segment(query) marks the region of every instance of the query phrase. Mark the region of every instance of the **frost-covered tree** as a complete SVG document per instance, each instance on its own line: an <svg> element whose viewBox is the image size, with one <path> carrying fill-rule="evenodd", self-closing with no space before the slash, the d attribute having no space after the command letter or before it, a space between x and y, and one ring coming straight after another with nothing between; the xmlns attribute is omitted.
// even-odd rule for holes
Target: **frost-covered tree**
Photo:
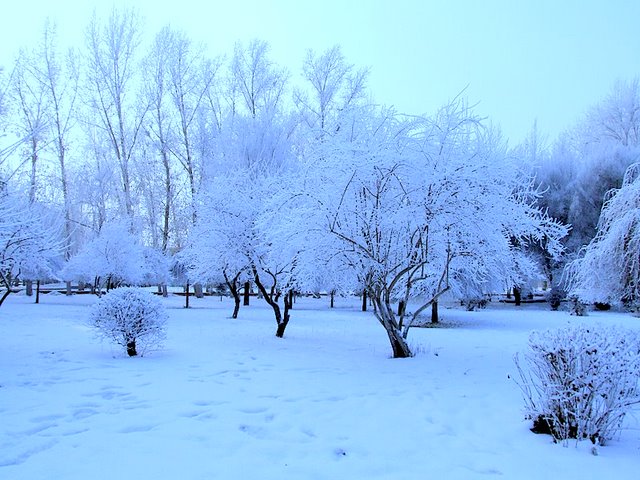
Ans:
<svg viewBox="0 0 640 480"><path fill-rule="evenodd" d="M62 244L60 231L52 214L39 204L28 202L17 195L2 191L0 195L0 282L4 290L0 299L0 306L12 290L12 281L19 279L37 280L54 279L61 259Z"/></svg>
<svg viewBox="0 0 640 480"><path fill-rule="evenodd" d="M297 89L294 94L294 99L301 112L305 123L310 129L322 132L333 132L337 127L336 123L339 117L339 112L349 108L362 99L365 93L366 81L368 74L368 69L357 69L347 62L342 53L340 46L336 45L319 54L312 50L308 50L302 68L303 76L307 82L307 89Z"/></svg>
<svg viewBox="0 0 640 480"><path fill-rule="evenodd" d="M254 39L245 46L240 41L235 44L233 57L231 61L230 72L230 99L234 105L234 111L245 111L251 118L256 118L267 111L274 111L274 108L281 105L288 77L287 72L275 64L269 57L270 46L266 41Z"/></svg>
<svg viewBox="0 0 640 480"><path fill-rule="evenodd" d="M43 154L53 153L57 161L57 171L54 175L56 186L60 193L61 200L64 218L65 256L69 257L73 248L71 240L73 231L72 218L72 203L69 171L70 137L77 118L77 108L76 101L79 82L79 68L77 56L74 50L69 50L66 56L61 56L57 44L57 33L56 24L46 21L37 48L29 52L23 51L19 61L23 79L39 86L38 90L30 87L32 106L42 105L43 135L46 135L46 143L43 147ZM32 137L32 183L32 191L35 185L35 165L39 153ZM36 91L41 98L35 98ZM30 195L35 199L33 191ZM24 113L27 108L22 107Z"/></svg>
<svg viewBox="0 0 640 480"><path fill-rule="evenodd" d="M192 253L187 253L191 265L200 263L199 256L203 257L203 265L220 270L197 273L202 277L215 276L228 279L230 287L237 292L237 283L245 274L249 275L273 310L277 326L276 335L282 337L288 321L288 304L284 304L284 313L278 302L287 298L291 283L282 279L293 264L293 258L284 259L277 245L269 239L268 231L274 228L279 210L271 200L287 187L290 179L288 174L292 160L292 136L295 129L295 122L283 109L283 97L287 74L269 59L267 42L253 41L246 47L237 43L230 68L229 87L226 98L230 106L219 129L221 137L217 145L219 149L216 167L208 169L200 197L198 219L190 242Z"/></svg>
<svg viewBox="0 0 640 480"><path fill-rule="evenodd" d="M640 304L640 164L636 163L627 168L621 188L610 191L607 195L601 212L596 236L583 250L580 257L567 266L567 270L570 286L570 292L585 302L598 302L625 305L636 310Z"/></svg>
<svg viewBox="0 0 640 480"><path fill-rule="evenodd" d="M15 142L13 146L7 141L6 136L8 109L7 103L9 84L4 68L0 65L0 168L4 169L4 164L6 160L16 147Z"/></svg>
<svg viewBox="0 0 640 480"><path fill-rule="evenodd" d="M7 84L5 76L4 68L0 65L0 119L2 119L2 123L0 123L4 129L4 118L6 114L6 104L5 106L6 100L5 100L7 89Z"/></svg>
<svg viewBox="0 0 640 480"><path fill-rule="evenodd" d="M138 51L141 40L141 31L139 15L132 9L119 11L115 9L103 25L94 14L86 32L86 101L90 108L86 118L88 123L98 129L108 141L110 157L114 160L119 169L122 199L121 204L123 214L129 216L134 214L134 199L135 187L132 175L132 163L135 159L143 122L149 105L138 100L143 96L136 95L138 88L136 83L139 67Z"/></svg>
<svg viewBox="0 0 640 480"><path fill-rule="evenodd" d="M190 237L188 248L182 253L183 261L188 267L190 280L206 283L225 283L234 299L234 310L231 318L237 318L240 305L239 285L241 281L251 277L250 267L253 248L255 247L252 222L256 216L255 210L259 204L259 198L253 197L256 193L252 185L246 181L246 172L230 170L224 175L220 175L208 181L200 197L198 219Z"/></svg>
<svg viewBox="0 0 640 480"><path fill-rule="evenodd" d="M136 235L131 232L130 222L121 220L110 222L104 225L97 236L89 242L74 256L66 264L61 274L64 280L69 281L75 280L93 284L99 295L103 286L108 289L124 285L146 285L167 283L169 279L169 269L168 260L160 252L143 246Z"/></svg>
<svg viewBox="0 0 640 480"><path fill-rule="evenodd" d="M284 228L280 227L283 232L286 228L288 233L282 235L296 245L296 260L295 279L296 287L304 292L325 293L329 296L329 307L334 308L336 295L349 295L362 289L362 283L358 278L359 268L351 264L352 259L344 253L341 242L336 236L328 235L324 225L313 225L307 220L316 216L308 210L318 207L311 202L305 202L296 197L292 202L291 213L280 220L281 225L289 225Z"/></svg>
<svg viewBox="0 0 640 480"><path fill-rule="evenodd" d="M638 79L627 82L617 82L604 99L591 107L580 123L560 136L547 156L536 165L539 189L543 193L539 204L553 216L572 226L570 233L564 241L569 259L575 256L580 249L594 238L605 195L609 190L620 187L626 168L637 160L640 153L640 91Z"/></svg>
<svg viewBox="0 0 640 480"><path fill-rule="evenodd" d="M80 245L84 239L82 233L86 233L90 240L93 231L99 231L106 222L120 211L119 178L117 167L110 160L110 149L107 140L101 136L99 129L90 127L85 130L86 141L80 150L83 155L81 160L70 168L70 175L73 194L81 213L82 223L88 227L89 232L77 232Z"/></svg>
<svg viewBox="0 0 640 480"><path fill-rule="evenodd" d="M203 164L202 151L198 144L198 122L201 118L208 92L216 78L219 64L208 60L204 54L204 46L195 44L188 38L184 32L174 31L167 27L160 32L168 51L167 72L167 89L172 102L175 118L174 129L170 146L171 151L187 175L193 221L195 222L195 199L202 173Z"/></svg>
<svg viewBox="0 0 640 480"><path fill-rule="evenodd" d="M235 299L234 319L240 306L239 285L241 281L252 279L274 312L277 326L277 336L282 336L288 322L288 306L284 306L284 314L278 303L292 287L289 275L294 259L286 239L278 238L276 233L283 206L276 199L282 200L284 185L282 179L287 163L283 157L288 155L287 150L281 150L277 159L271 156L265 158L251 157L254 161L243 168L238 166L218 173L215 177L207 180L199 197L198 219L191 235L189 246L183 255L190 266L192 280L225 282ZM259 142L264 140L263 134L258 137Z"/></svg>
<svg viewBox="0 0 640 480"><path fill-rule="evenodd" d="M585 120L583 128L583 135L588 143L598 143L609 142L624 146L635 146L640 145L640 79L636 77L629 81L618 80L613 86L609 94L600 102L590 109Z"/></svg>
<svg viewBox="0 0 640 480"><path fill-rule="evenodd" d="M314 192L320 216L315 220L343 242L343 251L359 269L375 308L374 314L388 334L394 357L406 357L412 355L406 339L408 332L422 312L446 292L461 288L465 276L472 275L475 282L486 285L501 280L505 286L520 281L516 260L519 246L546 238L551 240L547 246L556 253L560 247L557 240L564 233L563 229L529 203L533 192L529 179L520 175L515 165L510 163L498 138L477 119L463 101L454 101L431 117L403 119L390 112L380 112L373 109L353 110L341 123L342 129L329 140L321 143L310 159L314 166L307 167L310 176L321 179L323 185ZM398 315L391 304L401 300L405 306ZM415 309L409 309L409 302L418 300Z"/></svg>
<svg viewBox="0 0 640 480"><path fill-rule="evenodd" d="M20 163L29 165L28 171L29 199L32 204L36 201L39 180L40 158L43 149L47 141L47 119L46 112L48 108L48 99L46 86L38 76L34 70L35 61L31 52L23 48L19 54L12 77L10 93L17 114L15 126L17 137L25 140L22 144L20 159Z"/></svg>
<svg viewBox="0 0 640 480"><path fill-rule="evenodd" d="M599 216L603 205L605 196L609 190L620 187L626 168L637 159L640 154L640 149L636 146L625 146L609 142L605 142L584 146L579 159L578 168L572 183L574 191L571 200L568 221L573 227L571 242L567 247L573 247L574 251L578 250L585 245L596 235Z"/></svg>
<svg viewBox="0 0 640 480"><path fill-rule="evenodd" d="M177 188L177 181L170 150L171 134L176 121L172 114L167 82L169 63L171 58L168 41L160 32L155 38L149 51L143 62L145 72L143 89L145 100L149 106L149 112L145 120L146 146L147 153L145 167L149 169L147 173L147 185L151 184L152 188L145 189L145 194L148 204L147 213L149 220L149 227L154 244L160 245L163 252L167 252L171 230L171 216ZM157 193L154 187L158 184L162 184L162 193ZM159 213L161 220L156 219ZM151 179L148 173L152 173Z"/></svg>

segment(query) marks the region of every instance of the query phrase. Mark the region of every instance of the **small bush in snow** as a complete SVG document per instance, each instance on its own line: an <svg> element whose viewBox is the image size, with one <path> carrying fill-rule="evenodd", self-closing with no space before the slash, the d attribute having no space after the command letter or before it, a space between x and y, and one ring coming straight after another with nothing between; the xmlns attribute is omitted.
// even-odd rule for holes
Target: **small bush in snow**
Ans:
<svg viewBox="0 0 640 480"><path fill-rule="evenodd" d="M633 404L640 403L640 389L638 384L640 367L640 338L635 332L612 328L581 326L543 332L533 332L529 339L529 352L525 354L526 366L521 366L517 355L515 360L520 376L520 385L525 400L527 417L533 420L533 431L537 433L550 433L556 441L566 442L570 439L590 439L593 443L602 445L620 429L623 418Z"/></svg>
<svg viewBox="0 0 640 480"><path fill-rule="evenodd" d="M100 336L113 342L125 348L128 356L134 356L147 350L159 347L165 336L166 313L160 301L151 294L139 288L124 287L112 290L99 300L92 308L89 319L90 325L95 328Z"/></svg>

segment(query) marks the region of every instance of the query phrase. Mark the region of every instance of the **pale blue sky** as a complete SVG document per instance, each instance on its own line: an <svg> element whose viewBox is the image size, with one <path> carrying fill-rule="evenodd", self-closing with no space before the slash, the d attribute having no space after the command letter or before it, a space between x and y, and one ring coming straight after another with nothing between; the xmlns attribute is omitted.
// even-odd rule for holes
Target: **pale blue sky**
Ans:
<svg viewBox="0 0 640 480"><path fill-rule="evenodd" d="M136 2L118 0L115 5L137 5L146 20L146 31L151 36L166 23L186 31L195 40L206 42L213 53L230 53L234 41L258 38L270 41L274 60L287 67L296 78L307 47L320 51L339 43L350 63L371 68L370 86L377 101L411 114L429 113L468 86L466 93L471 103L479 102L477 111L499 125L512 144L521 141L537 118L539 130L554 138L583 114L586 108L606 95L616 78L629 79L640 74L640 1L634 0L464 0L444 1L414 0L327 0L323 1L265 0L200 1L196 0L147 0ZM64 42L81 42L85 26L94 7L106 14L112 6L108 2L95 0L77 1L11 0L11 5L3 7L0 19L0 64L7 65L18 48L40 32L46 15L55 18Z"/></svg>

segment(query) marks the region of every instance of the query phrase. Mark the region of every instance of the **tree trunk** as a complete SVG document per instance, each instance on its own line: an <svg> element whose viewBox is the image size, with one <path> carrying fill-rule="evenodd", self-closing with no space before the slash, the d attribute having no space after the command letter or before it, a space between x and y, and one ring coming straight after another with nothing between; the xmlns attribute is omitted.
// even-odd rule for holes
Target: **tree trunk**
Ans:
<svg viewBox="0 0 640 480"><path fill-rule="evenodd" d="M514 298L515 306L521 306L521 292L520 288L514 287L513 290L513 294Z"/></svg>
<svg viewBox="0 0 640 480"><path fill-rule="evenodd" d="M11 285L9 277L9 272L6 276L0 269L0 279L6 290L0 299L0 306L2 305L5 300L11 292Z"/></svg>
<svg viewBox="0 0 640 480"><path fill-rule="evenodd" d="M284 297L284 312L282 322L278 326L276 334L277 338L283 338L285 330L289 322L290 318L290 311L293 307L293 298L294 300L293 290L290 290Z"/></svg>
<svg viewBox="0 0 640 480"><path fill-rule="evenodd" d="M387 333L389 338L393 353L393 358L409 358L413 356L409 346L399 330L391 328L393 329L387 329Z"/></svg>
<svg viewBox="0 0 640 480"><path fill-rule="evenodd" d="M137 356L136 343L135 339L131 341L127 342L126 349L127 347L127 353L130 357Z"/></svg>
<svg viewBox="0 0 640 480"><path fill-rule="evenodd" d="M440 323L439 322L438 301L433 301L431 305L431 323L434 324Z"/></svg>
<svg viewBox="0 0 640 480"><path fill-rule="evenodd" d="M249 306L250 302L250 283L251 282L247 281L244 284L243 301L243 305L245 306Z"/></svg>
<svg viewBox="0 0 640 480"><path fill-rule="evenodd" d="M365 312L367 311L367 292L365 288L362 293L362 311Z"/></svg>
<svg viewBox="0 0 640 480"><path fill-rule="evenodd" d="M185 289L185 307L183 308L191 308L189 307L190 293L190 287L189 283L187 283Z"/></svg>
<svg viewBox="0 0 640 480"><path fill-rule="evenodd" d="M197 299L198 298L203 298L204 296L203 292L203 288L202 284L198 282L199 283L194 284L194 293Z"/></svg>
<svg viewBox="0 0 640 480"><path fill-rule="evenodd" d="M164 254L167 251L170 231L170 218L172 198L172 193L171 172L168 154L160 124L160 133L162 146L161 149L161 153L164 169L165 197L164 202L165 202L163 214L162 239L162 250Z"/></svg>
<svg viewBox="0 0 640 480"><path fill-rule="evenodd" d="M287 293L285 296L285 313L283 318L278 302L275 298L276 293L274 288L271 293L267 292L264 286L261 282L257 271L254 269L255 284L267 303L272 307L277 324L276 337L283 338L285 330L289 322L290 318L289 310L290 306L288 298L292 298Z"/></svg>
<svg viewBox="0 0 640 480"><path fill-rule="evenodd" d="M35 303L38 304L39 304L40 298L40 280L37 280L36 285L36 296Z"/></svg>
<svg viewBox="0 0 640 480"><path fill-rule="evenodd" d="M26 291L26 295L30 297L33 296L33 281L31 280L26 280L25 283Z"/></svg>
<svg viewBox="0 0 640 480"><path fill-rule="evenodd" d="M233 311L232 316L233 319L237 319L240 307L241 302L240 297L236 291L233 295L234 301L234 307Z"/></svg>
<svg viewBox="0 0 640 480"><path fill-rule="evenodd" d="M400 316L404 315L405 309L405 303L402 299L398 302L397 315Z"/></svg>
<svg viewBox="0 0 640 480"><path fill-rule="evenodd" d="M67 281L66 284L66 294L67 296L71 296L72 294L72 286L70 281Z"/></svg>
<svg viewBox="0 0 640 480"><path fill-rule="evenodd" d="M5 300L9 295L11 292L10 288L6 288L8 289L3 293L2 297L0 297L0 306L2 305Z"/></svg>
<svg viewBox="0 0 640 480"><path fill-rule="evenodd" d="M408 358L413 356L409 346L400 329L397 324L393 310L390 304L383 301L383 299L376 294L371 297L374 307L374 314L383 327L384 327L389 339L392 348L393 358Z"/></svg>
<svg viewBox="0 0 640 480"><path fill-rule="evenodd" d="M65 163L65 149L58 122L56 122L58 125L58 158L60 166L61 182L64 210L64 223L65 245L64 257L67 261L71 256L71 238L72 234L71 211L71 201L69 191L67 173Z"/></svg>
<svg viewBox="0 0 640 480"><path fill-rule="evenodd" d="M332 308L333 310L334 306L335 290L332 290L330 293L330 308Z"/></svg>
<svg viewBox="0 0 640 480"><path fill-rule="evenodd" d="M238 273L231 281L228 277L225 270L223 274L227 285L233 297L234 301L234 309L232 315L232 319L237 319L241 301L239 292L238 283L238 279L241 273Z"/></svg>
<svg viewBox="0 0 640 480"><path fill-rule="evenodd" d="M38 153L39 147L37 138L34 132L31 139L31 174L30 178L29 199L29 204L34 204L36 199L36 166L38 159Z"/></svg>

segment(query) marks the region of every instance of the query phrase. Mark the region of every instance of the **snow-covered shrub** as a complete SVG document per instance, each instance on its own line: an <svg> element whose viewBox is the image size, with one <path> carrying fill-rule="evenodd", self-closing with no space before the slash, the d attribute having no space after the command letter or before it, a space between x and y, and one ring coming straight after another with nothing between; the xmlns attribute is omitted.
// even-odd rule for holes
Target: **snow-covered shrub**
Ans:
<svg viewBox="0 0 640 480"><path fill-rule="evenodd" d="M150 293L138 288L128 287L121 287L113 290L100 299L93 307L90 313L89 320L90 325L97 330L99 336L125 348L128 355L133 356L158 347L165 338L165 325L167 316L161 301Z"/></svg>
<svg viewBox="0 0 640 480"><path fill-rule="evenodd" d="M590 439L593 443L603 445L620 429L623 418L633 404L640 403L640 337L635 332L610 327L581 326L541 332L533 332L529 339L530 350L524 355L525 365L521 365L517 355L515 359L520 376L519 385L523 392L527 417L534 421L532 431L538 433L549 433L558 441Z"/></svg>

